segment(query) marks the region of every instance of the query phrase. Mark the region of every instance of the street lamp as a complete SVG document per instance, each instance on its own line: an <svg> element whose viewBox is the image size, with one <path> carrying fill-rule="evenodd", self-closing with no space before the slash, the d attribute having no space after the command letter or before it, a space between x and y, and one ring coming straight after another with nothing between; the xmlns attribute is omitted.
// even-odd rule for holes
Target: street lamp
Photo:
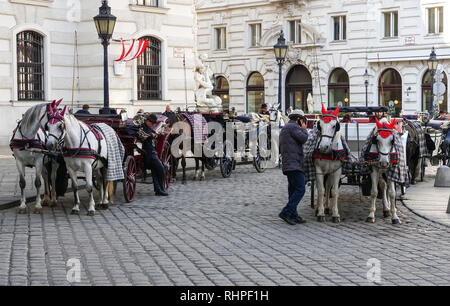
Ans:
<svg viewBox="0 0 450 306"><path fill-rule="evenodd" d="M366 92L366 107L368 107L368 91L369 81L369 77L370 77L368 73L368 71L366 68L365 73L363 76L365 80L365 84Z"/></svg>
<svg viewBox="0 0 450 306"><path fill-rule="evenodd" d="M433 113L434 91L434 79L438 64L437 57L435 52L435 48L433 47L431 52L430 57L428 60L428 66L431 76L431 92L430 103L430 107L429 111L431 117Z"/></svg>
<svg viewBox="0 0 450 306"><path fill-rule="evenodd" d="M100 114L111 114L116 112L109 108L109 88L108 53L108 47L113 34L117 18L111 14L111 7L108 6L108 0L103 0L102 5L99 9L99 15L95 16L94 20L99 37L102 41L102 44L104 48L104 108L100 110Z"/></svg>
<svg viewBox="0 0 450 306"><path fill-rule="evenodd" d="M279 80L278 93L278 97L279 109L281 108L282 98L282 67L285 62L287 53L288 47L286 44L286 39L285 41L283 30L282 30L278 39L278 41L274 48L275 57L279 67Z"/></svg>

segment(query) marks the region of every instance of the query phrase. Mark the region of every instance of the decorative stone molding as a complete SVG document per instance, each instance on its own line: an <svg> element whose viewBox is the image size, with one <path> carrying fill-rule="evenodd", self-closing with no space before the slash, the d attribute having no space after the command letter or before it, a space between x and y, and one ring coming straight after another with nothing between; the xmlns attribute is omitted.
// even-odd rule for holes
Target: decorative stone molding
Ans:
<svg viewBox="0 0 450 306"><path fill-rule="evenodd" d="M55 0L9 0L10 3L14 3L21 4L39 6L50 7L54 1Z"/></svg>
<svg viewBox="0 0 450 306"><path fill-rule="evenodd" d="M136 5L130 4L129 6L132 11L144 12L148 13L161 14L167 14L170 9L168 8L160 7L156 7L140 5Z"/></svg>

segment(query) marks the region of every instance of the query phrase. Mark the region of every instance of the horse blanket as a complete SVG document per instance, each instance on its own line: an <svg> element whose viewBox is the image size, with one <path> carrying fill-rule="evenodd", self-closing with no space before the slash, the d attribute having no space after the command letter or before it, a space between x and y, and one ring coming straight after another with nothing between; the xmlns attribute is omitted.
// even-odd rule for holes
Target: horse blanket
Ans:
<svg viewBox="0 0 450 306"><path fill-rule="evenodd" d="M194 136L194 143L197 144L202 144L206 141L208 137L208 133L207 122L205 118L200 114L195 114L183 113L183 115L189 122L192 128L192 129Z"/></svg>
<svg viewBox="0 0 450 306"><path fill-rule="evenodd" d="M394 137L394 150L397 154L397 163L391 165L387 173L387 179L400 184L404 184L408 179L406 164L406 157L405 152L401 138L398 132L395 130L393 131ZM375 134L376 128L374 128L367 138L363 145L360 158L361 163L370 159L370 153L373 143L373 138Z"/></svg>
<svg viewBox="0 0 450 306"><path fill-rule="evenodd" d="M96 123L91 125L99 129L102 133L104 135L107 146L107 160L108 164L107 169L107 181L112 181L123 180L124 178L123 162L125 155L125 151L122 143L116 132L111 127L106 124L102 123Z"/></svg>
<svg viewBox="0 0 450 306"><path fill-rule="evenodd" d="M316 179L314 162L313 159L317 152L316 152L319 133L317 128L309 131L309 136L307 142L303 145L304 157L304 162L305 178L306 182L311 181L315 181ZM351 163L354 159L352 155L349 147L343 136L341 134L341 141L337 150L334 150L333 153L334 158L332 159L338 160L345 161L346 164Z"/></svg>
<svg viewBox="0 0 450 306"><path fill-rule="evenodd" d="M425 157L429 156L429 154L425 136L425 134L421 126L417 123L413 121L404 119L406 124L414 131L414 133L417 137L418 144L419 146L419 157ZM413 136L415 136L410 134L412 138Z"/></svg>

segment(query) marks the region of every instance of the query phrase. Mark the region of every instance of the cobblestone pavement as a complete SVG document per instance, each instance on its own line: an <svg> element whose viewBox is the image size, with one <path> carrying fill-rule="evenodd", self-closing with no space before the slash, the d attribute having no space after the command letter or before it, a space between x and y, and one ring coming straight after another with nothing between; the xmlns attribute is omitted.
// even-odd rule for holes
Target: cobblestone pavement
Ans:
<svg viewBox="0 0 450 306"><path fill-rule="evenodd" d="M187 185L176 184L172 186L169 198L153 197L150 185L138 185L139 193L134 204L116 204L108 211L99 211L95 217L87 217L85 204L79 217L70 215L72 196L64 198L62 207L52 210L47 207L42 215L17 215L15 209L0 211L0 285L69 285L66 277L68 260L72 258L81 260L81 280L80 285L374 285L367 280L368 260L376 258L381 264L381 285L450 285L450 229L424 220L411 213L399 203L400 216L404 224L394 227L389 220L383 220L381 203L378 208L376 225L365 223L369 205L368 200L359 196L358 189L353 187L342 187L340 203L342 223L336 226L330 222L318 224L309 205L309 193L301 204L300 212L308 221L306 225L290 226L276 217L287 199L285 178L278 169L259 174L249 167L240 167L230 179L223 179L217 171L208 173L206 182L189 181Z"/></svg>

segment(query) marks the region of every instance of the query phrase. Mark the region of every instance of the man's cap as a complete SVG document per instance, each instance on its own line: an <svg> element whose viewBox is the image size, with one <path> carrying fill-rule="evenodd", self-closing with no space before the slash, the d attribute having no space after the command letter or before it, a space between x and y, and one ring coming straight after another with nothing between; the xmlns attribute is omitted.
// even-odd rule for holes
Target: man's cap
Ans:
<svg viewBox="0 0 450 306"><path fill-rule="evenodd" d="M292 111L289 115L290 120L291 119L300 117L304 117L305 115L303 111L301 110L295 109L297 110Z"/></svg>
<svg viewBox="0 0 450 306"><path fill-rule="evenodd" d="M263 104L262 103L261 108L266 108L269 106L267 104Z"/></svg>
<svg viewBox="0 0 450 306"><path fill-rule="evenodd" d="M149 121L154 124L156 124L158 119L156 115L154 114L149 114L145 116L145 119Z"/></svg>

